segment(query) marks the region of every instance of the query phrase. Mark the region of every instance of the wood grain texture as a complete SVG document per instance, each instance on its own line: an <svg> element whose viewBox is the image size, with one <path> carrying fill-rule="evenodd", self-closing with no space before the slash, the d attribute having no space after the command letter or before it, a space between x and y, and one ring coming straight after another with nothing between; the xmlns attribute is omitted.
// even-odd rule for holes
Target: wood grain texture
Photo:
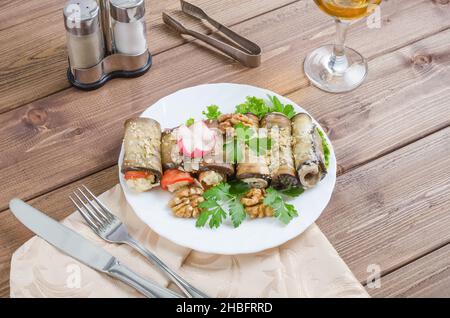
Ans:
<svg viewBox="0 0 450 318"><path fill-rule="evenodd" d="M380 288L366 290L374 297L429 297L450 298L450 245L447 245L405 266L394 272L387 275L382 278Z"/></svg>
<svg viewBox="0 0 450 318"><path fill-rule="evenodd" d="M142 77L132 80L114 80L102 89L91 92L82 92L72 89L58 93L1 115L0 120L0 134L5 137L0 142L3 151L0 158L0 174L9 175L7 171L23 171L23 175L6 178L4 195L0 199L0 209L4 209L11 196L18 195L26 199L34 197L112 165L116 161L122 135L122 124L126 118L136 115L158 99L180 88L208 82L243 82L271 89L283 94L308 84L300 69L301 60L306 53L331 37L332 21L308 3L298 2L294 4L237 25L235 29L259 42L265 50L263 66L256 69L247 69L227 58L213 53L195 42L169 51L160 55L151 72ZM380 54L391 44L397 46L401 43L406 44L421 36L441 28L441 24L450 23L450 19L444 19L443 15L450 17L450 11L437 14L435 20L441 19L439 23L416 26L415 32L402 37L401 26L409 21L411 16L424 15L436 11L430 2L413 1L401 4L388 2L383 11L390 21L382 32L367 29L363 23L354 26L350 35L354 43L364 43L368 37L372 37L375 44L368 56ZM326 34L316 34L327 25L330 32ZM52 170L47 168L47 162L52 162ZM328 105L324 104L323 109L328 109Z"/></svg>
<svg viewBox="0 0 450 318"><path fill-rule="evenodd" d="M380 265L383 274L394 270L437 248L450 241L450 215L449 211L450 201L450 169L450 127L438 132L349 172L339 178L333 197L328 207L317 222L319 226L361 282L365 282L368 276L367 267L371 264Z"/></svg>
<svg viewBox="0 0 450 318"><path fill-rule="evenodd" d="M54 11L60 10L65 1L57 0L50 0L28 1L2 0L0 3L0 31L7 29L37 18L44 15L47 15Z"/></svg>
<svg viewBox="0 0 450 318"><path fill-rule="evenodd" d="M46 195L30 201L29 203L56 219L60 220L71 214L74 210L73 204L68 200L68 195L80 185L83 184L90 188L96 194L103 193L114 185L118 183L118 168L115 166L73 183L68 186L58 189ZM10 263L12 254L17 248L34 235L34 234L22 225L12 214L9 210L0 214L0 227L1 231L0 240L0 297L9 297L9 281Z"/></svg>
<svg viewBox="0 0 450 318"><path fill-rule="evenodd" d="M8 19L4 23L11 21L24 21L2 31L0 22L0 84L0 112L6 111L70 87L66 77L67 59L64 24L62 14L63 1L47 0L40 5L38 1L24 2L20 3L18 8L13 4L0 6L0 21L2 21L2 16L12 16L14 20ZM198 20L179 13L179 0L167 0L165 1L146 1L147 11L146 15L149 49L154 55L184 43L185 40L162 23L161 12L166 11L171 12L190 27L201 32L211 32L210 28ZM234 0L193 0L192 3L199 5L220 21L228 25L232 25L287 4L296 0L250 0L246 1ZM28 9L36 13L28 15Z"/></svg>

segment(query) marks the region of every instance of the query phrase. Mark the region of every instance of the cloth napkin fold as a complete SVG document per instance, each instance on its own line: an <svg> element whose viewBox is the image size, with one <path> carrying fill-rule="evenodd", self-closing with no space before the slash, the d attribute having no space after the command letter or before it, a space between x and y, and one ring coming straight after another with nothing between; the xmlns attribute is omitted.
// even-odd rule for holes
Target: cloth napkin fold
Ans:
<svg viewBox="0 0 450 318"><path fill-rule="evenodd" d="M279 247L254 254L231 256L200 253L177 245L159 236L140 221L127 203L120 185L116 186L101 195L100 199L127 225L132 235L154 252L188 281L209 295L216 297L368 297L367 293L317 226L313 224L301 235ZM140 297L143 296L130 287L106 275L96 271L63 254L40 238L35 236L19 248L13 255L11 263L10 285L11 297ZM120 261L138 273L174 290L178 289L139 254L127 246L110 244L97 237L87 226L78 213L72 213L63 223L118 257Z"/></svg>

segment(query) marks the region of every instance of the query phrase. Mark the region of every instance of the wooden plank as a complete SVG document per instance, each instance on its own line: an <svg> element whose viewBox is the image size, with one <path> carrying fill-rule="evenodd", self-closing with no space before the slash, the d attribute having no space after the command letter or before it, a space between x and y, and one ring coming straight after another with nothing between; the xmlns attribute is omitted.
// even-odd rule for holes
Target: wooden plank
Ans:
<svg viewBox="0 0 450 318"><path fill-rule="evenodd" d="M447 128L349 172L339 178L331 203L319 220L318 224L327 237L361 282L366 282L368 276L367 269L370 264L379 265L383 275L390 272L438 248L450 240L450 216L448 208L450 204L450 169L450 128Z"/></svg>
<svg viewBox="0 0 450 318"><path fill-rule="evenodd" d="M41 16L46 15L52 12L60 9L64 2L60 0L50 0L28 1L2 0L0 4L0 31L7 29L37 18Z"/></svg>
<svg viewBox="0 0 450 318"><path fill-rule="evenodd" d="M65 33L62 15L63 2L52 0L47 0L41 4L37 1L29 2L22 2L16 10L16 4L6 4L0 12L0 22L3 16L12 16L14 20L8 19L0 24L0 79L0 112L6 111L67 88L69 84L66 78L67 58L65 46ZM189 18L174 11L179 9L179 0L147 1L147 22L149 46L151 53L156 54L187 42L162 23L161 15L162 11L174 12L179 19L194 29L203 32L211 32L210 28L193 18ZM216 0L193 0L192 3L199 5L216 18L226 24L232 25L287 4L296 0L251 0L247 1L233 0L222 1ZM23 22L12 27L1 30L1 24L17 22L15 19ZM27 15L28 10L35 13Z"/></svg>
<svg viewBox="0 0 450 318"><path fill-rule="evenodd" d="M95 174L45 195L30 201L30 204L38 208L54 218L60 220L71 214L74 210L73 204L69 201L68 196L79 185L84 184L97 194L103 193L114 185L118 183L118 170L116 166ZM9 297L9 281L10 263L11 257L14 251L27 240L33 236L32 232L25 228L20 222L16 220L9 210L0 214L0 285L0 297Z"/></svg>
<svg viewBox="0 0 450 318"><path fill-rule="evenodd" d="M0 133L4 137L0 144L3 150L0 159L0 175L5 176L5 190L0 200L0 209L4 209L9 198L15 194L27 199L34 197L112 165L116 160L122 135L122 123L126 118L137 114L161 97L182 87L208 82L244 82L268 88L283 94L307 84L303 74L292 62L300 59L309 51L331 36L316 34L328 24L330 31L332 22L316 8L302 1L289 6L240 24L235 29L258 41L265 48L264 64L258 69L247 69L224 57L214 54L194 43L171 50L160 56L152 71L144 76L133 80L115 80L100 90L92 92L82 92L72 89L35 102L0 116ZM383 32L367 30L364 24L356 25L350 35L355 43L365 42L367 37L373 37L372 55L376 55L385 50L395 39L396 45L409 42L418 36L434 31L450 21L441 17L447 15L450 19L450 12L436 11L430 2L413 1L395 5L388 1L384 7L384 15L392 18ZM408 33L402 37L400 27L408 23L412 16L432 17L438 22L413 27L416 34ZM21 175L11 175L9 171L22 171ZM302 38L311 38L309 42L301 42ZM48 169L48 162L52 162L52 168ZM344 98L351 98L351 93ZM341 95L338 100L345 97Z"/></svg>
<svg viewBox="0 0 450 318"><path fill-rule="evenodd" d="M373 297L435 297L439 298L443 297L447 298L450 297L450 246L449 244L405 266L383 277L380 281L380 288L366 289Z"/></svg>

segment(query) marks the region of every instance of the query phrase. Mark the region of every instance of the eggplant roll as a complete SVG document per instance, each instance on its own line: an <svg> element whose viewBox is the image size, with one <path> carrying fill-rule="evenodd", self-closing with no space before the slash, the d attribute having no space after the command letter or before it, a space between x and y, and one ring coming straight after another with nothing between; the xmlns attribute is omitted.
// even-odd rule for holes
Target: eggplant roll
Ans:
<svg viewBox="0 0 450 318"><path fill-rule="evenodd" d="M271 141L271 148L267 154L267 160L270 173L272 180L272 186L277 189L286 189L294 186L298 186L299 182L297 177L291 145L291 120L282 113L269 113L261 120L260 127L267 129L267 134Z"/></svg>
<svg viewBox="0 0 450 318"><path fill-rule="evenodd" d="M243 160L237 164L236 178L248 184L252 188L265 188L269 186L270 180L270 173L268 165L266 160L266 156L262 155L259 155L253 151L246 144L242 145ZM253 124L252 129L254 129L256 134L258 134L259 122L258 117L252 114L248 114L244 115L247 116Z"/></svg>
<svg viewBox="0 0 450 318"><path fill-rule="evenodd" d="M235 171L233 163L226 162L225 154L223 150L225 138L224 132L219 128L219 124L217 120L207 120L206 124L208 128L214 131L216 135L216 143L212 152L207 154L203 157L199 167L198 179L205 188L209 188L227 180L233 176Z"/></svg>
<svg viewBox="0 0 450 318"><path fill-rule="evenodd" d="M161 156L161 128L159 123L153 119L145 118L133 118L125 121L124 148L124 157L121 171L125 174L130 171L139 172L144 172L139 174L134 174L134 177L127 179L127 184L132 188L138 191L146 191L158 185L160 181L162 173Z"/></svg>
<svg viewBox="0 0 450 318"><path fill-rule="evenodd" d="M180 153L179 148L177 144L177 128L166 130L162 133L161 144L161 148L162 166L165 170L168 169L175 169L180 167L183 161L183 157Z"/></svg>
<svg viewBox="0 0 450 318"><path fill-rule="evenodd" d="M300 113L292 118L293 155L294 155L295 168L297 171L301 185L306 188L313 188L320 180L324 178L327 172L325 164L324 154L322 145L322 141L314 123L309 115L305 113Z"/></svg>

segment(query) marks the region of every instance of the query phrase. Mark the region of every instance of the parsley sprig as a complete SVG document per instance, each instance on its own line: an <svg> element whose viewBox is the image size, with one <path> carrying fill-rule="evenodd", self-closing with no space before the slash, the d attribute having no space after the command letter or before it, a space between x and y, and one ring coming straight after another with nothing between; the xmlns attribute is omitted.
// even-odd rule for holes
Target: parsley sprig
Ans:
<svg viewBox="0 0 450 318"><path fill-rule="evenodd" d="M247 215L240 200L243 194L245 194L248 190L248 186L241 182L232 182L228 183L222 183L206 191L204 194L205 201L198 206L201 208L202 212L197 220L196 225L198 227L203 227L208 222L210 228L218 228L228 216L231 218L232 223L235 228L239 226L245 219Z"/></svg>
<svg viewBox="0 0 450 318"><path fill-rule="evenodd" d="M250 96L246 97L246 102L243 103L236 106L236 108L235 112L238 113L242 114L251 113L259 117L263 116L270 111L270 109L266 102L262 98L258 98L254 96Z"/></svg>
<svg viewBox="0 0 450 318"><path fill-rule="evenodd" d="M238 104L235 108L235 113L242 114L251 113L261 118L268 113L273 112L277 112L282 113L290 119L296 114L295 110L293 105L289 104L284 104L280 101L278 97L274 95L267 95L268 100L254 96L247 96L245 102ZM218 105L209 105L206 110L201 113L206 116L207 119L211 120L215 120L222 114L219 109Z"/></svg>
<svg viewBox="0 0 450 318"><path fill-rule="evenodd" d="M293 218L298 216L298 212L292 204L286 203L283 197L282 193L272 188L267 189L267 194L263 202L266 205L271 207L274 211L274 216L280 221L285 224L288 224Z"/></svg>
<svg viewBox="0 0 450 318"><path fill-rule="evenodd" d="M195 123L195 119L194 118L190 118L187 120L186 121L185 125L188 127L194 124Z"/></svg>
<svg viewBox="0 0 450 318"><path fill-rule="evenodd" d="M212 120L216 120L221 114L221 113L218 106L216 105L211 105L207 107L207 110L202 112L202 114L206 116L207 119Z"/></svg>
<svg viewBox="0 0 450 318"><path fill-rule="evenodd" d="M294 107L290 104L285 104L287 105L282 104L280 100L275 96L272 96L268 95L268 97L272 104L272 107L270 107L270 112L277 112L282 113L285 115L290 119L296 114Z"/></svg>
<svg viewBox="0 0 450 318"><path fill-rule="evenodd" d="M276 96L267 95L270 102L268 102L261 98L248 96L245 102L236 106L235 112L240 114L251 113L261 118L268 113L273 112L277 112L282 113L288 117L288 118L292 118L296 113L293 105L289 104L284 105Z"/></svg>
<svg viewBox="0 0 450 318"><path fill-rule="evenodd" d="M231 181L228 183L222 183L208 190L204 194L205 201L199 205L202 211L196 223L196 227L204 227L208 222L209 228L217 228L229 217L232 223L235 228L240 226L247 216L245 209L241 202L242 196L246 194L250 189L248 185L240 181ZM292 204L286 203L285 196L294 197L298 196L304 192L302 188L293 187L285 190L278 191L272 188L267 189L267 194L262 204L272 207L274 211L274 217L284 224L288 224L294 217L298 216L298 213Z"/></svg>

